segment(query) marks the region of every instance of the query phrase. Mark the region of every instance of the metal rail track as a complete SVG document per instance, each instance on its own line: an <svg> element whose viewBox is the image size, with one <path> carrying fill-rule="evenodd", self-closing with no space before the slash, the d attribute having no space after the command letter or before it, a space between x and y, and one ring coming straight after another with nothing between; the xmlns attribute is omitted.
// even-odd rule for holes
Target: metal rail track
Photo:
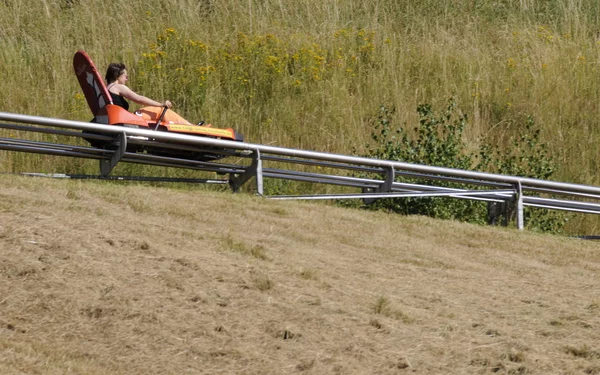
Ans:
<svg viewBox="0 0 600 375"><path fill-rule="evenodd" d="M147 130L129 127L113 126L19 114L0 112L0 127L24 133L40 133L97 140L111 145L103 148L86 147L8 137L0 138L0 150L33 153L100 160L100 176L61 175L61 177L82 178L126 179L108 176L119 162L134 163L212 172L229 176L227 180L187 179L187 182L228 184L234 192L251 179L255 180L257 194L264 196L263 179L278 179L356 188L356 193L344 193L284 196L270 196L266 198L283 200L296 199L314 200L331 199L363 199L367 204L377 199L416 197L450 197L499 203L509 208L502 213L507 219L513 209L516 214L517 228L524 229L523 207L527 206L581 213L600 214L600 187L520 177L406 163L402 162L261 145ZM233 156L236 162L202 161L176 154L193 155L207 152L225 158ZM299 166L312 167L316 172L301 171ZM459 188L447 188L444 184L451 183Z"/></svg>

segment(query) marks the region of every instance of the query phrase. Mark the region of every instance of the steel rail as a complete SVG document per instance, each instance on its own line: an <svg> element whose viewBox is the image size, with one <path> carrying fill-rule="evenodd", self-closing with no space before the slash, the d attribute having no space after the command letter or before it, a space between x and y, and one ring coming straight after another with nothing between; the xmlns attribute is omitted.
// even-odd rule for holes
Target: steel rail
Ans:
<svg viewBox="0 0 600 375"><path fill-rule="evenodd" d="M48 142L35 141L19 139L0 138L0 145L11 146L17 146L38 147L42 149L70 150L77 150L85 152L96 153L106 153L108 150L87 147L83 146L66 145Z"/></svg>
<svg viewBox="0 0 600 375"><path fill-rule="evenodd" d="M50 134L69 136L78 137L82 137L81 132L68 131L49 128L44 128L27 126L14 124L0 123L0 128L3 128L12 130L32 132ZM84 136L88 137L101 140L111 140L112 138L104 135L96 134L87 134Z"/></svg>
<svg viewBox="0 0 600 375"><path fill-rule="evenodd" d="M228 184L228 180L210 179L186 178L153 177L137 176L104 176L80 174L70 174L54 173L50 174L44 173L30 173L19 173L20 175L34 177L40 177L60 179L86 179L101 180L124 181L139 181L162 182L196 183L225 185Z"/></svg>
<svg viewBox="0 0 600 375"><path fill-rule="evenodd" d="M122 161L140 164L146 164L150 165L168 167L188 169L205 171L219 173L219 174L236 173L243 173L244 169L242 168L224 165L222 166L218 164L208 165L209 163L199 161L187 160L162 156L132 153L126 153L122 160Z"/></svg>
<svg viewBox="0 0 600 375"><path fill-rule="evenodd" d="M364 178L319 174L286 170L265 168L264 170L265 176L275 178L309 182L361 188L376 188L384 184L383 180L368 179ZM210 162L199 162L186 159L177 161L173 158L132 153L127 153L124 157L123 161L171 167L183 167L187 168L193 164L205 166L210 171L226 173L239 173L244 171L236 165L217 164ZM97 158L106 158L116 151L112 150L103 150L92 148L25 140L17 140L7 139L9 144L21 143L34 146L47 147L42 149L41 153L46 153L51 149L59 149L63 151L54 153L55 155L82 157L80 153L67 154L65 151L76 149L83 150L91 154L103 154ZM426 185L395 182L391 191L409 191L416 192L422 190L428 190L433 191L448 188ZM478 181L459 179L446 179L449 181L478 184ZM480 200L487 200L498 201L498 197L476 197ZM22 149L22 151L36 151L31 149ZM464 189L453 189L459 193ZM87 159L95 157L86 155ZM428 176L418 175L424 178ZM501 184L489 184L495 186ZM287 178L294 175L294 178ZM152 144L156 146L157 142Z"/></svg>
<svg viewBox="0 0 600 375"><path fill-rule="evenodd" d="M491 191L467 190L459 192L455 191L423 192L388 193L344 194L332 194L312 195L290 196L266 196L266 198L277 200L291 200L300 198L307 200L326 200L349 199L398 198L421 197L439 197L470 196L483 195L492 193L505 194L511 194L513 190L505 190Z"/></svg>
<svg viewBox="0 0 600 375"><path fill-rule="evenodd" d="M528 204L527 206L545 209L548 209L562 211L577 213L594 214L600 214L600 212L593 210L580 209L575 207L569 208L570 207L556 206L544 204Z"/></svg>
<svg viewBox="0 0 600 375"><path fill-rule="evenodd" d="M31 146L23 145L8 145L0 144L0 150L13 151L32 153L41 154L53 155L58 156L63 156L92 159L106 159L100 156L84 152L70 151L65 149L55 148L40 148Z"/></svg>
<svg viewBox="0 0 600 375"><path fill-rule="evenodd" d="M112 134L124 133L128 135L137 135L175 143L199 145L237 150L246 150L269 154L351 164L375 167L392 168L407 171L454 177L468 178L493 182L506 183L514 185L518 184L522 186L552 189L581 193L600 194L600 187L530 178L464 170L442 167L438 167L395 161L375 159L287 148L239 142L163 132L156 132L148 130L88 123L84 122L43 117L0 112L0 120L32 124L101 132Z"/></svg>
<svg viewBox="0 0 600 375"><path fill-rule="evenodd" d="M322 162L317 162L313 160L279 157L275 156L263 155L261 159L265 160L304 165L309 165L322 168L345 169L366 173L380 174L386 171L384 168L363 167L347 164ZM470 184L484 186L505 187L507 188L512 186L511 184L490 182L479 180L441 176L434 176L421 173L397 171L395 171L396 176L401 176L406 178L419 179L424 179L449 182L463 184Z"/></svg>
<svg viewBox="0 0 600 375"><path fill-rule="evenodd" d="M350 187L376 189L385 183L385 181L372 179L332 175L314 174L303 172L275 169L263 168L263 175L267 177L307 182L320 183ZM457 197L462 197L471 198L470 194L463 194L464 189L453 188L433 186L429 185L394 182L389 192L418 192L427 191L431 192L440 191L454 191L458 193ZM488 201L503 201L510 198L513 194L508 194L506 189L500 193L490 194L474 194L472 199ZM355 194L347 194L348 199L353 199ZM366 197L369 193L362 193L361 195ZM298 196L298 199L305 199L304 196ZM387 198L393 198L388 195ZM503 186L506 188L511 186Z"/></svg>
<svg viewBox="0 0 600 375"><path fill-rule="evenodd" d="M226 149L222 149L216 150L213 148L199 147L188 145L165 143L158 142L133 138L128 138L128 144L143 146L148 148L171 149L171 150L184 151L196 153L210 153L217 154L221 155L225 157L249 157L249 155L244 153L233 151Z"/></svg>
<svg viewBox="0 0 600 375"><path fill-rule="evenodd" d="M382 173L386 170L384 168L370 167L363 167L349 164L339 163L335 163L324 161L317 161L309 159L305 159L285 157L269 155L263 155L261 158L266 161L272 161L284 163L288 163L298 165L308 165L316 167L338 169L346 169L355 171L359 172L370 173Z"/></svg>
<svg viewBox="0 0 600 375"><path fill-rule="evenodd" d="M278 147L142 129L125 126L114 126L75 121L0 112L0 122L0 128L19 131L36 132L98 140L110 144L109 149L67 145L55 143L8 138L0 138L0 149L4 150L96 159L100 160L104 178L118 161L212 172L230 175L229 183L234 191L251 178L256 178L258 195L263 195L263 178L271 178L341 186L362 189L362 193L307 195L267 197L271 199L360 199L369 200L388 198L427 197L449 197L508 203L516 206L518 227L523 228L523 206L527 206L596 214L600 214L600 203L585 202L580 199L600 200L600 187L531 178L424 165L395 161ZM232 157L239 158L236 162L221 163L214 160L192 160L195 154L214 155L219 158ZM311 168L303 171L277 168L263 168L263 162L287 164L293 166L307 166ZM486 187L492 190L465 188L474 186ZM574 200L556 199L556 196L572 197ZM530 196L526 193L541 194L549 197ZM424 184L418 182L423 180L434 181ZM440 185L449 184L453 187L435 185L436 181ZM134 152L144 150L148 153Z"/></svg>
<svg viewBox="0 0 600 375"><path fill-rule="evenodd" d="M600 213L600 204L587 202L562 200L549 198L532 197L528 196L523 198L525 205L551 206L555 208L559 207L568 208L575 208L592 211Z"/></svg>

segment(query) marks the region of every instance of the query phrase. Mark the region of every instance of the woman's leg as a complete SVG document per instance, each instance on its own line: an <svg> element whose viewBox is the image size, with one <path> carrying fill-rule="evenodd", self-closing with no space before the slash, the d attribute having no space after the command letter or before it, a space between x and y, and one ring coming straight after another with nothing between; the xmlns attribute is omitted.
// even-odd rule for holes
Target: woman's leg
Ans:
<svg viewBox="0 0 600 375"><path fill-rule="evenodd" d="M135 113L142 116L146 121L151 122L156 122L160 116L164 108L162 107L145 107L138 109ZM175 124L179 124L192 125L191 123L173 111L169 109L163 118L163 122L166 122Z"/></svg>

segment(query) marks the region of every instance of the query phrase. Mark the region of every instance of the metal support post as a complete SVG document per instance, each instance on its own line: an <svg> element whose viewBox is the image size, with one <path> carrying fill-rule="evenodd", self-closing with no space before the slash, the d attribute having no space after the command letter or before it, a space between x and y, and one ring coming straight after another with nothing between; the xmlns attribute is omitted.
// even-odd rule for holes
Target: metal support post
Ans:
<svg viewBox="0 0 600 375"><path fill-rule="evenodd" d="M234 193L238 192L240 187L245 183L251 178L254 177L256 178L257 193L260 197L264 195L263 180L262 165L262 161L260 157L260 151L256 150L252 154L252 161L251 165L247 167L244 173L240 174L231 174L229 184Z"/></svg>
<svg viewBox="0 0 600 375"><path fill-rule="evenodd" d="M262 165L262 161L260 157L260 151L256 149L255 154L255 159L252 161L256 163L255 170L255 174L257 190L257 195L262 196L260 197L264 196L263 177Z"/></svg>
<svg viewBox="0 0 600 375"><path fill-rule="evenodd" d="M363 193L368 193L375 192L373 193L390 192L392 189L393 183L395 179L395 169L391 166L385 169L386 177L382 185L374 189L363 189ZM376 201L379 198L365 198L363 200L364 204L369 205Z"/></svg>
<svg viewBox="0 0 600 375"><path fill-rule="evenodd" d="M517 192L516 202L517 208L517 227L520 231L524 229L524 221L523 202L523 198L521 181L518 181L517 186L516 184Z"/></svg>
<svg viewBox="0 0 600 375"><path fill-rule="evenodd" d="M115 144L118 144L118 148L117 148L112 156L108 159L100 159L100 171L102 176L104 177L108 176L113 169L118 163L126 152L127 144L126 133L118 133L118 134L115 140Z"/></svg>

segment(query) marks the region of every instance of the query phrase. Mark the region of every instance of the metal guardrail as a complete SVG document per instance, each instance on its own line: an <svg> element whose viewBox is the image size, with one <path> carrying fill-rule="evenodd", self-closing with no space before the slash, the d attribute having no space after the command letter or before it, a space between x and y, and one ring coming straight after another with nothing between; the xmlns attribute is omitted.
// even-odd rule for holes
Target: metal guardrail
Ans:
<svg viewBox="0 0 600 375"><path fill-rule="evenodd" d="M136 163L213 172L229 176L228 180L205 180L214 183L228 183L233 191L238 191L240 187L251 179L255 178L257 194L264 196L263 179L270 178L357 188L357 193L322 194L287 196L267 196L272 199L363 199L367 204L377 199L408 197L449 197L480 200L503 207L501 214L508 220L511 212L516 212L517 228L524 229L523 207L527 206L583 213L600 214L600 187L423 165L394 161L277 147L141 129L0 112L0 128L65 136L90 138L111 143L111 147L105 148L86 147L12 138L0 138L0 150L35 153L100 160L101 178L107 178L118 162ZM179 152L198 153L207 152L224 157L235 156L238 162L202 161L171 155ZM267 163L295 166L311 166L327 172L309 172L290 169L266 167ZM440 183L451 183L462 188L447 188ZM153 152L130 152L131 147ZM429 183L408 183L407 181L429 181ZM541 193L550 197L539 197ZM195 182L205 182L199 179Z"/></svg>

